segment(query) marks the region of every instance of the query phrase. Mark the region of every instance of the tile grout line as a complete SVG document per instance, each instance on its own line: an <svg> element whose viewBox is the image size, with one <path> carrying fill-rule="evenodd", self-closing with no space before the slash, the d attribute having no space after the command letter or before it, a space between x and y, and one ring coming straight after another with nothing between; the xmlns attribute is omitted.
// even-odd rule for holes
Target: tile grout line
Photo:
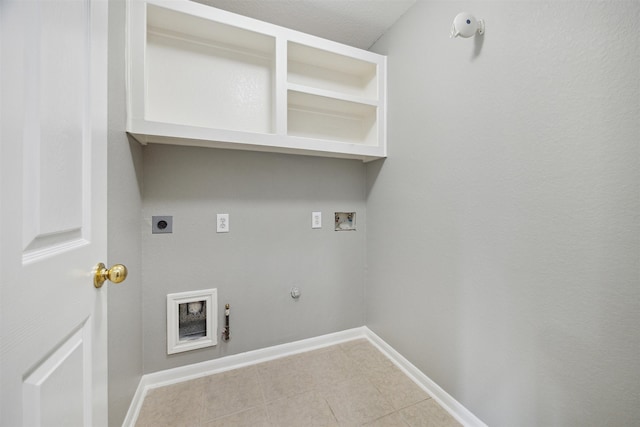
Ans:
<svg viewBox="0 0 640 427"><path fill-rule="evenodd" d="M200 410L199 425L202 427L205 423L204 416L205 418L206 406L207 383L204 384L201 396L201 406Z"/></svg>
<svg viewBox="0 0 640 427"><path fill-rule="evenodd" d="M259 364L255 364L257 365L254 365L255 371L260 388L262 399L263 404L267 421L269 426L273 425L271 418L270 412L268 408L263 379L258 368Z"/></svg>

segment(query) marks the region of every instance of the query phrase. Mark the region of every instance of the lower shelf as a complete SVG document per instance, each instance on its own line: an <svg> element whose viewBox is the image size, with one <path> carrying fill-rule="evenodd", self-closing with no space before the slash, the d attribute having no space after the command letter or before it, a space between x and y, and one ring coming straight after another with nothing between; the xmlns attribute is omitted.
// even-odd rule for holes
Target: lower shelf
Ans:
<svg viewBox="0 0 640 427"><path fill-rule="evenodd" d="M362 104L293 91L288 91L288 100L287 133L292 136L336 141L373 146L378 144L377 107L372 105Z"/></svg>

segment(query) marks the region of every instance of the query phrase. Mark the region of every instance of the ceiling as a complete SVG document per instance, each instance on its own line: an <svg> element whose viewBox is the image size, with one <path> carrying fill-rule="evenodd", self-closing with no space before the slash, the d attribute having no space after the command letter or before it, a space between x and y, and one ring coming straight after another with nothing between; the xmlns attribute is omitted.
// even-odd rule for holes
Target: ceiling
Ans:
<svg viewBox="0 0 640 427"><path fill-rule="evenodd" d="M416 0L196 0L199 2L225 10L299 31L360 48L367 49L413 5Z"/></svg>

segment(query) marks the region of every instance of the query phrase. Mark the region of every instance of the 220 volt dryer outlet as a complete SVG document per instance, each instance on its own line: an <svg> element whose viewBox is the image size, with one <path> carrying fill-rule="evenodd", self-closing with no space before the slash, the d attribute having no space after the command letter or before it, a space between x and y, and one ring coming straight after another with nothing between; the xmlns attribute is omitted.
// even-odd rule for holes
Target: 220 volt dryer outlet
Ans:
<svg viewBox="0 0 640 427"><path fill-rule="evenodd" d="M172 233L172 216L152 216L152 234L157 234Z"/></svg>

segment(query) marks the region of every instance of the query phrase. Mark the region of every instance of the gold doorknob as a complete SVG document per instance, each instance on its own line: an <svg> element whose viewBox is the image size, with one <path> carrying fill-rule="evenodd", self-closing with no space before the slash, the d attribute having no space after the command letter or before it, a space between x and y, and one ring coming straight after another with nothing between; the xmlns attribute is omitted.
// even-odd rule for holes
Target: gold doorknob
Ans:
<svg viewBox="0 0 640 427"><path fill-rule="evenodd" d="M105 281L108 280L114 283L120 283L126 279L127 275L127 269L125 265L119 264L114 264L111 268L107 269L103 263L99 263L96 267L96 270L94 278L94 286L97 288L101 288Z"/></svg>

